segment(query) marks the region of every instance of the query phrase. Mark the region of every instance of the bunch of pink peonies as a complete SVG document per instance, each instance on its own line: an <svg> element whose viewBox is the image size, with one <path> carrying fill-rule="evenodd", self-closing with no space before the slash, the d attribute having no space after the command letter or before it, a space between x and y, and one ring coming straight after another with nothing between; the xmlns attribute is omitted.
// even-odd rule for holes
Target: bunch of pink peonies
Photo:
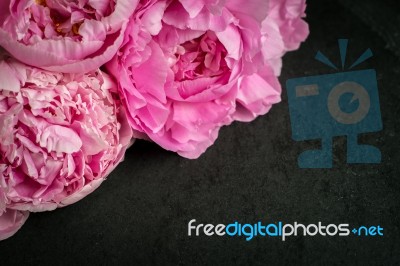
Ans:
<svg viewBox="0 0 400 266"><path fill-rule="evenodd" d="M272 105L280 101L281 88L277 77L280 73L283 55L288 51L295 50L308 35L308 26L302 19L305 15L305 0L57 0L1 0L0 5L0 45L5 51L0 52L0 240L12 236L25 222L30 212L48 211L74 203L92 192L122 160L126 150L135 138L152 140L164 148L188 158L197 158L215 142L221 127L236 121L250 121L268 112Z"/></svg>

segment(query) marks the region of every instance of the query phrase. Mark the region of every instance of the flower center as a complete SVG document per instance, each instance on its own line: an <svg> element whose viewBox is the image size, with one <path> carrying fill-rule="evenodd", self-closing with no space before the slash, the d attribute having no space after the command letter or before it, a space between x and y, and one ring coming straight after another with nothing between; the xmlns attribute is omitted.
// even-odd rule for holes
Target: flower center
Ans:
<svg viewBox="0 0 400 266"><path fill-rule="evenodd" d="M17 29L25 29L19 32L18 40L26 44L31 44L32 40L31 37L39 37L43 39L58 39L60 36L70 38L76 41L81 41L83 38L80 33L80 27L86 19L101 21L103 17L110 15L115 10L115 0L104 1L107 2L99 6L97 1L92 2L96 5L91 4L91 1L82 1L78 0L60 1L34 0L33 4L28 6L24 18L20 17L13 21L14 27Z"/></svg>
<svg viewBox="0 0 400 266"><path fill-rule="evenodd" d="M39 5L46 6L46 0L35 0L35 2Z"/></svg>
<svg viewBox="0 0 400 266"><path fill-rule="evenodd" d="M175 81L193 80L202 77L217 77L224 73L229 69L225 61L225 59L227 52L225 48L220 42L214 32L208 31L205 34L198 38L187 42L177 47L175 55L176 59L176 63L172 68L175 74Z"/></svg>

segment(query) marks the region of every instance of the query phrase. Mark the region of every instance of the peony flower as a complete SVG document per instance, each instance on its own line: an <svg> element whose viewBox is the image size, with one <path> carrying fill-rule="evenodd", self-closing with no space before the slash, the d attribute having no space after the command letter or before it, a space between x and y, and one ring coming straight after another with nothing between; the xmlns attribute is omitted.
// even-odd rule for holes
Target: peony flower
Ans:
<svg viewBox="0 0 400 266"><path fill-rule="evenodd" d="M108 61L113 57L121 44L126 24L137 4L138 0L5 0L1 0L0 5L0 45L19 60L27 64L49 70L73 73L81 73L95 70Z"/></svg>
<svg viewBox="0 0 400 266"><path fill-rule="evenodd" d="M267 57L263 47L273 41L267 35L266 27L263 23L266 19L273 20L279 15L272 15L277 4L264 0L190 0L162 1L149 0L140 2L127 27L123 44L115 57L107 65L108 70L118 78L118 86L128 113L128 119L137 137L149 138L164 148L175 152L187 158L197 158L216 140L220 128L236 120L249 121L268 112L272 105L280 101L281 88L276 75L277 66L271 65L272 59ZM276 33L284 48L286 40L293 40L288 35L297 30L296 24L287 22L302 9L282 8ZM304 39L307 35L303 32L296 40ZM289 16L288 11L295 12ZM288 28L293 31L282 30ZM276 45L271 43L272 49Z"/></svg>
<svg viewBox="0 0 400 266"><path fill-rule="evenodd" d="M81 199L96 189L123 158L125 151L131 142L132 133L123 110L115 96L115 84L104 72L96 71L85 74L64 74L49 72L26 66L12 59L8 58L0 61L0 213L0 237L17 228L27 216L25 212L17 212L13 211L46 211L71 204Z"/></svg>

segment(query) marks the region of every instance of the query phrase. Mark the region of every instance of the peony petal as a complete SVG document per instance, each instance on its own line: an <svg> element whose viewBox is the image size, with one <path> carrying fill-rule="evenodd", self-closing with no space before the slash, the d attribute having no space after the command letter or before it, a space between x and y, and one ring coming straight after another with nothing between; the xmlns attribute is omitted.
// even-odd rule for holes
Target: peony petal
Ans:
<svg viewBox="0 0 400 266"><path fill-rule="evenodd" d="M165 2L158 2L149 9L148 10L143 16L141 20L142 20L143 25L151 35L157 35L160 31L162 27L162 25L161 21L164 14L164 12L166 4Z"/></svg>
<svg viewBox="0 0 400 266"><path fill-rule="evenodd" d="M102 48L104 49L99 49L95 54L90 57L80 60L69 61L61 64L59 58L52 59L52 62L42 66L42 68L51 71L56 71L68 73L85 73L96 70L101 66L109 61L114 56L121 45L123 41L126 25L125 23L120 31L108 36L104 43L109 44Z"/></svg>
<svg viewBox="0 0 400 266"><path fill-rule="evenodd" d="M233 26L229 26L225 31L216 33L217 36L220 41L228 52L228 57L237 60L240 58L242 49L241 38L240 34L237 28Z"/></svg>
<svg viewBox="0 0 400 266"><path fill-rule="evenodd" d="M254 18L260 23L265 19L268 13L269 7L269 1L261 0L263 1L257 0L230 0L226 2L226 7L237 16L243 15L252 17ZM276 0L279 1L286 1L284 0Z"/></svg>
<svg viewBox="0 0 400 266"><path fill-rule="evenodd" d="M0 63L0 79L1 81L0 86L0 90L4 90L14 92L19 92L20 90L20 82L16 76L14 71L10 68L10 66L3 61L1 62Z"/></svg>
<svg viewBox="0 0 400 266"><path fill-rule="evenodd" d="M40 135L40 146L47 149L49 153L50 152L54 151L58 153L68 153L70 154L79 151L82 146L82 141L77 133L71 129L66 127L55 125L53 125L46 128Z"/></svg>
<svg viewBox="0 0 400 266"><path fill-rule="evenodd" d="M100 186L105 179L106 178L99 178L101 179L94 180L88 184L86 185L80 190L76 192L72 195L67 197L61 201L58 205L58 207L64 207L75 203L79 201L85 197L90 194Z"/></svg>
<svg viewBox="0 0 400 266"><path fill-rule="evenodd" d="M3 240L8 238L14 235L22 226L25 222L29 216L29 212L25 212L9 209L7 209L4 213L0 214L0 240Z"/></svg>
<svg viewBox="0 0 400 266"><path fill-rule="evenodd" d="M269 76L268 80L266 80L257 74L252 75L244 77L241 81L240 86L237 97L237 101L240 107L237 110L233 116L235 120L244 121L249 121L253 120L256 116L262 115L268 112L273 105L281 101L281 88L279 82L275 76Z"/></svg>
<svg viewBox="0 0 400 266"><path fill-rule="evenodd" d="M118 31L119 31L128 20L129 18L132 14L139 2L139 0L117 0L114 12L107 17L103 18L102 21L104 24L106 28L109 33L114 33Z"/></svg>
<svg viewBox="0 0 400 266"><path fill-rule="evenodd" d="M164 91L159 89L165 85L169 68L166 61L164 60L162 51L158 45L154 41L148 45L151 48L152 52L151 58L144 62L138 67L132 70L132 75L135 80L136 86L139 91L145 91L158 99L162 103L166 103L166 96Z"/></svg>
<svg viewBox="0 0 400 266"><path fill-rule="evenodd" d="M191 19L197 16L200 12L203 9L204 5L203 1L195 0L180 0L180 2L188 13L189 13Z"/></svg>

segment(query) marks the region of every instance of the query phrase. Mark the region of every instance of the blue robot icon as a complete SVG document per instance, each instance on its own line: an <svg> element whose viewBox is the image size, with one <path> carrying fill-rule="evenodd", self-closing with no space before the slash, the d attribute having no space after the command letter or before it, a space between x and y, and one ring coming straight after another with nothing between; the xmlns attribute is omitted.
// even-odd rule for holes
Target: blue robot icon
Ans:
<svg viewBox="0 0 400 266"><path fill-rule="evenodd" d="M359 163L381 163L381 151L374 146L358 144L358 134L362 133L377 132L382 130L382 124L376 73L372 68L366 70L339 72L339 73L291 79L287 81L287 89L292 130L292 138L297 141L321 139L322 146L320 150L311 150L301 153L298 159L299 168L332 168L332 139L336 136L347 136L347 162L352 164ZM346 54L347 40L339 40L343 70ZM368 49L350 68L350 69L363 62L372 56L372 52ZM316 59L328 65L337 69L322 53L318 52Z"/></svg>

